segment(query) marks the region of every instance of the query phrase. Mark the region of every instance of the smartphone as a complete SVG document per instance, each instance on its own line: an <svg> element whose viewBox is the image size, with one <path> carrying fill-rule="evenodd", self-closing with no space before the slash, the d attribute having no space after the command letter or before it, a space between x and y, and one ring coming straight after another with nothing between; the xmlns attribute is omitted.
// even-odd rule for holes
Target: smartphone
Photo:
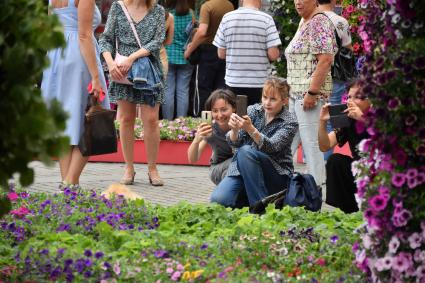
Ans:
<svg viewBox="0 0 425 283"><path fill-rule="evenodd" d="M213 123L212 122L212 116L211 111L202 111L201 114L201 118L202 122L209 124Z"/></svg>
<svg viewBox="0 0 425 283"><path fill-rule="evenodd" d="M247 96L245 95L237 95L236 98L236 113L239 117L243 117L243 116L247 115Z"/></svg>
<svg viewBox="0 0 425 283"><path fill-rule="evenodd" d="M347 108L347 104L336 104L334 105L330 105L329 107L330 121L333 128L342 128L349 127L350 125L350 120L346 112L344 112Z"/></svg>

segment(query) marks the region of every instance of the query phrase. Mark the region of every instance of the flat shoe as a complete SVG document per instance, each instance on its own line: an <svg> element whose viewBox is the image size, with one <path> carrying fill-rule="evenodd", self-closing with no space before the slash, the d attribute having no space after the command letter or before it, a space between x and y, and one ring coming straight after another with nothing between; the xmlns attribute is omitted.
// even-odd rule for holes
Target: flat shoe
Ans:
<svg viewBox="0 0 425 283"><path fill-rule="evenodd" d="M134 184L134 180L135 178L136 172L133 172L133 173L132 177L124 177L120 180L120 184L127 185L132 185Z"/></svg>
<svg viewBox="0 0 425 283"><path fill-rule="evenodd" d="M151 178L151 176L149 172L148 175L149 181L152 186L163 186L164 184L163 180L158 176L157 178Z"/></svg>

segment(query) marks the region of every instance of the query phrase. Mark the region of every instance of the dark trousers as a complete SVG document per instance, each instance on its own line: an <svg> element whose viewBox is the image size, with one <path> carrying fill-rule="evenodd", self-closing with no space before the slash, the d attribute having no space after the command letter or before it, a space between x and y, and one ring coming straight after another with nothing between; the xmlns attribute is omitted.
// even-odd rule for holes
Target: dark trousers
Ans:
<svg viewBox="0 0 425 283"><path fill-rule="evenodd" d="M350 157L342 154L334 153L328 159L326 165L326 203L335 207L339 208L346 213L351 213L359 210L354 195L357 191L355 182L351 170L351 164L354 160Z"/></svg>
<svg viewBox="0 0 425 283"><path fill-rule="evenodd" d="M225 84L224 82L225 70L225 60L219 59L217 53L217 48L212 45L206 44L199 47L201 51L200 61L198 67L198 80L199 98L199 102L200 110L204 110L204 106L206 101L210 95L212 91L220 88L224 88Z"/></svg>
<svg viewBox="0 0 425 283"><path fill-rule="evenodd" d="M233 87L226 85L226 88L230 90L236 95L246 95L248 99L248 105L252 105L261 102L262 92L263 88L257 88L237 87Z"/></svg>

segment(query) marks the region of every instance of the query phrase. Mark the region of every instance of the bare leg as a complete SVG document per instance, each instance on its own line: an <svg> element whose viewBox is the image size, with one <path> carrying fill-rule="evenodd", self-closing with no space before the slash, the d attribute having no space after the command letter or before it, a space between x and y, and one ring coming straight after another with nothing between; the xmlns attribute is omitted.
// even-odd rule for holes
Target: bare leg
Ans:
<svg viewBox="0 0 425 283"><path fill-rule="evenodd" d="M69 151L61 157L59 159L59 163L61 176L61 180L64 181L66 176L68 172L71 161L72 151L72 146L70 146L69 149Z"/></svg>
<svg viewBox="0 0 425 283"><path fill-rule="evenodd" d="M79 184L79 178L88 160L88 157L83 157L77 145L72 147L73 148L71 154L71 162L70 162L68 171L64 180L66 183L75 184Z"/></svg>
<svg viewBox="0 0 425 283"><path fill-rule="evenodd" d="M123 179L128 179L133 177L134 173L134 166L133 162L134 158L134 129L136 113L136 104L121 100L122 101L118 101L118 116L120 123L120 139L124 157L126 163L126 167Z"/></svg>
<svg viewBox="0 0 425 283"><path fill-rule="evenodd" d="M156 162L159 149L160 137L158 120L159 108L158 104L154 107L145 104L141 106L141 115L144 127L144 140L147 158L148 164L149 175L153 182L157 183L157 185L162 185L162 180L161 180L156 167Z"/></svg>

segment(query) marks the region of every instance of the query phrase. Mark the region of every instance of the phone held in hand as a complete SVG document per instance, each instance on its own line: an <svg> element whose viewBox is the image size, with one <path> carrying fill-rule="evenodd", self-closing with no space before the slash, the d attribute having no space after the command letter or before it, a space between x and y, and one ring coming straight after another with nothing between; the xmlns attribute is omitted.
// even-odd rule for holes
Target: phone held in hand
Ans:
<svg viewBox="0 0 425 283"><path fill-rule="evenodd" d="M212 124L212 116L211 111L202 111L201 114L201 118L202 122L209 124Z"/></svg>
<svg viewBox="0 0 425 283"><path fill-rule="evenodd" d="M350 118L348 117L346 112L344 112L347 108L347 104L337 104L333 105L329 105L329 109L330 121L333 128L342 128L349 127L350 125Z"/></svg>
<svg viewBox="0 0 425 283"><path fill-rule="evenodd" d="M247 96L245 95L237 95L236 98L236 113L239 117L243 117L243 116L247 115Z"/></svg>

